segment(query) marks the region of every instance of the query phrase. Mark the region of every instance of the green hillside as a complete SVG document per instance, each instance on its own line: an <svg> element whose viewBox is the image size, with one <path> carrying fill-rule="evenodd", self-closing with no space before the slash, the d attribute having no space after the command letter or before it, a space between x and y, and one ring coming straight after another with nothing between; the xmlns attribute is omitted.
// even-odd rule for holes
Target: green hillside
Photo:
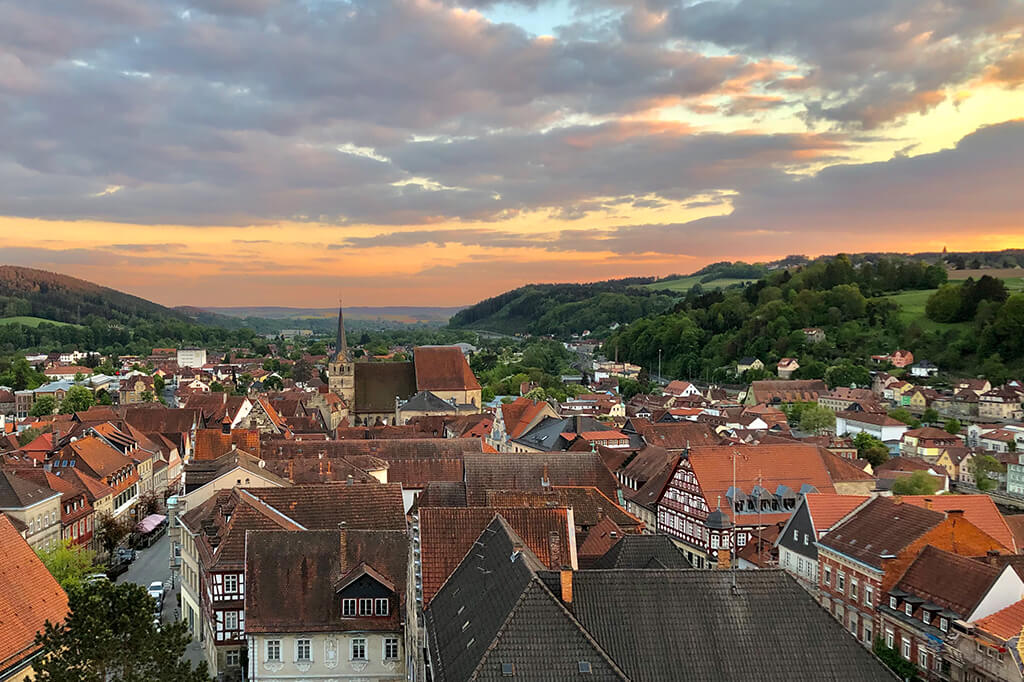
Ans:
<svg viewBox="0 0 1024 682"><path fill-rule="evenodd" d="M59 326L75 326L70 323L57 321L35 317L27 316L17 316L13 317L0 318L0 325L19 324L34 328L42 324L53 324Z"/></svg>
<svg viewBox="0 0 1024 682"><path fill-rule="evenodd" d="M704 290L722 289L731 286L752 283L756 278L751 279L729 278L717 278L705 281L704 276L696 275L671 279L645 285L645 288L655 291L669 291L681 294L685 294L692 289L697 284Z"/></svg>

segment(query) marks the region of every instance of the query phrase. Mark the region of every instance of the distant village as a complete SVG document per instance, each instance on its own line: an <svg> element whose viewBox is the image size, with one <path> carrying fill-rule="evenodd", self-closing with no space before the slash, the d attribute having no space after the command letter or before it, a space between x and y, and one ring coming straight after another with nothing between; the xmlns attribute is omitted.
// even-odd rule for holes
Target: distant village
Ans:
<svg viewBox="0 0 1024 682"><path fill-rule="evenodd" d="M560 343L576 360L559 378L562 400L529 377L506 395L491 395L474 371L475 344L394 346L379 354L351 344L339 309L337 329L321 354L308 353L311 334L296 330L273 336L264 355L247 348L153 348L149 355L106 357L86 349L24 357L46 381L33 389L0 388L0 679L24 679L46 655L35 634L68 616L68 599L39 557L66 544L94 553L96 579L149 585L157 623L184 622L191 637L187 653L217 680L403 680L447 682L492 679L732 680L773 678L856 680L1024 680L1024 382L951 377L909 348L871 357L870 384L829 386L822 380L795 379L799 360L743 358L721 383L660 376L660 369L620 362L585 334ZM824 330L807 328L807 343L824 341Z"/></svg>

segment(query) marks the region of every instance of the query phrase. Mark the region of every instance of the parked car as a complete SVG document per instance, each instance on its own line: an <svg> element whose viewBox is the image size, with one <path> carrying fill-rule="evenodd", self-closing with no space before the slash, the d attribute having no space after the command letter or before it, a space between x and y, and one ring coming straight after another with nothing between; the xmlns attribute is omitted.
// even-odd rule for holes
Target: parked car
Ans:
<svg viewBox="0 0 1024 682"><path fill-rule="evenodd" d="M164 584L160 581L154 581L148 586L147 590L150 596L156 601L158 613L162 607L164 595Z"/></svg>
<svg viewBox="0 0 1024 682"><path fill-rule="evenodd" d="M119 576L127 571L129 567L129 562L125 561L118 561L114 560L107 566L106 575L109 580L113 581Z"/></svg>
<svg viewBox="0 0 1024 682"><path fill-rule="evenodd" d="M135 549L121 547L116 549L115 556L119 562L130 563L137 558L137 553Z"/></svg>
<svg viewBox="0 0 1024 682"><path fill-rule="evenodd" d="M101 581L109 581L108 576L104 573L94 573L86 576L85 580L90 583L93 583Z"/></svg>

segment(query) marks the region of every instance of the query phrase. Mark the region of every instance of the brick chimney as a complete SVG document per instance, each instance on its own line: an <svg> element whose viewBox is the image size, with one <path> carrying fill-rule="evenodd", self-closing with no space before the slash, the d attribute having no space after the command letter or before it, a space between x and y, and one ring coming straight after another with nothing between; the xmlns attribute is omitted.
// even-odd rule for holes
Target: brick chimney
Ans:
<svg viewBox="0 0 1024 682"><path fill-rule="evenodd" d="M557 570L562 566L561 547L561 542L559 534L555 531L550 531L548 537L549 565L552 570Z"/></svg>
<svg viewBox="0 0 1024 682"><path fill-rule="evenodd" d="M561 601L566 604L571 604L573 599L573 572L571 568L567 566L562 566L560 572Z"/></svg>
<svg viewBox="0 0 1024 682"><path fill-rule="evenodd" d="M964 511L957 509L951 509L946 512L948 518L959 519L964 519Z"/></svg>

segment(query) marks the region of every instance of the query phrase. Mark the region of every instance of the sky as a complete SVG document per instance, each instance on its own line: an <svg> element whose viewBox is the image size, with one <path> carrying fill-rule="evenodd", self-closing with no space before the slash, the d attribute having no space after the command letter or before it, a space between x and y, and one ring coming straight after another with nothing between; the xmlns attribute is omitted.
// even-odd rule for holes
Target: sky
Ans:
<svg viewBox="0 0 1024 682"><path fill-rule="evenodd" d="M170 305L229 306L244 305L331 306L342 293L348 305L465 305L523 284L689 273L711 262L864 251L985 250L1024 246L1024 4L1018 0L717 0L678 2L663 0L200 0L50 0L44 3L0 0L0 261L70 274Z"/></svg>

